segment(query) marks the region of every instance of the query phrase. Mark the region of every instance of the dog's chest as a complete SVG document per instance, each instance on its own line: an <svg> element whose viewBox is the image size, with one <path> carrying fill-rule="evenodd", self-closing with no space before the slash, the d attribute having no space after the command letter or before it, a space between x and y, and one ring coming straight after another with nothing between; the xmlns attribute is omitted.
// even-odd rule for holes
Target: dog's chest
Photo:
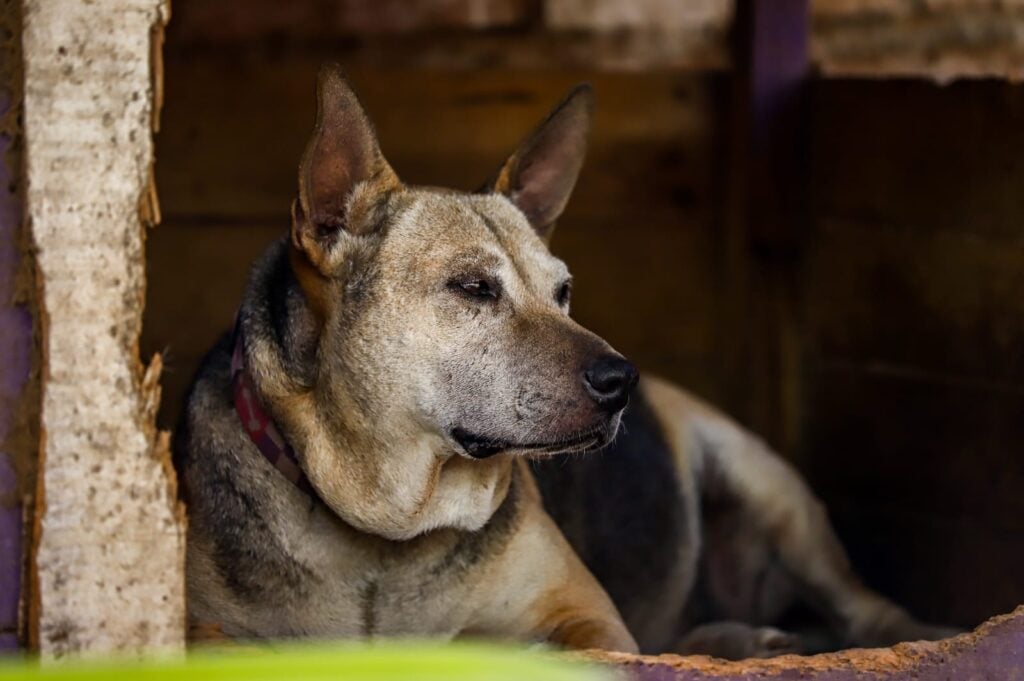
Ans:
<svg viewBox="0 0 1024 681"><path fill-rule="evenodd" d="M333 637L358 638L371 638L387 636L425 635L446 638L457 635L468 615L466 604L472 589L449 578L430 578L418 565L401 568L377 565L375 569L364 563L358 573L344 571L351 575L359 574L358 578L338 579L338 571L311 594L306 606L299 612L303 628L315 628L315 633Z"/></svg>
<svg viewBox="0 0 1024 681"><path fill-rule="evenodd" d="M451 530L438 531L411 541L393 542L361 534L342 524L324 506L316 509L301 526L297 523L286 531L293 539L285 540L289 554L308 570L305 577L294 589L284 609L260 605L256 599L248 602L264 611L261 619L281 636L302 635L369 638L382 636L425 635L450 638L464 629L473 612L489 562L499 556L515 528L519 512L519 489L516 481L484 531L462 532Z"/></svg>
<svg viewBox="0 0 1024 681"><path fill-rule="evenodd" d="M466 605L474 585L472 579L460 579L458 569L448 564L445 550L418 550L405 561L365 540L353 540L349 533L331 527L330 518L311 518L310 527L294 528L296 541L287 543L291 560L301 567L301 577L279 587L274 593L257 594L240 592L237 585L228 585L229 601L240 610L235 627L227 621L228 633L243 636L250 632L262 637L282 637L309 636L339 638L368 638L414 634L447 637L455 635L466 618ZM243 572L247 569L239 564L235 573ZM219 613L211 612L209 616L216 619Z"/></svg>
<svg viewBox="0 0 1024 681"><path fill-rule="evenodd" d="M696 499L686 498L683 478L690 472L676 470L674 454L643 392L638 390L624 416L621 435L605 450L566 460L562 457L535 462L532 468L546 508L580 557L609 594L643 649L658 649L663 643L656 638L671 634L672 625L661 621L659 614L681 610L693 580L700 543L696 528L699 516Z"/></svg>

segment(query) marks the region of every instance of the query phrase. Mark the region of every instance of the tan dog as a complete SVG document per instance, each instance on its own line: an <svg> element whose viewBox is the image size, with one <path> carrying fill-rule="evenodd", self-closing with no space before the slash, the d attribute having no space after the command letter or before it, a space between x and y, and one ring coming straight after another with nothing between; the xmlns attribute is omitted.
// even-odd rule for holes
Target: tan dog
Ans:
<svg viewBox="0 0 1024 681"><path fill-rule="evenodd" d="M505 164L485 190L474 194L404 185L384 160L364 111L334 66L321 73L317 125L302 161L290 235L273 246L255 267L233 333L214 348L197 376L176 441L190 512L188 587L190 618L234 637L486 636L627 651L696 651L732 656L767 655L798 649L799 640L766 626L799 592L826 615L846 643L871 644L938 635L859 583L827 523L823 509L789 466L729 420L664 382L647 377L622 416L638 374L611 346L570 319L568 269L545 246L554 222L567 202L583 160L591 103L589 88L576 88Z"/></svg>

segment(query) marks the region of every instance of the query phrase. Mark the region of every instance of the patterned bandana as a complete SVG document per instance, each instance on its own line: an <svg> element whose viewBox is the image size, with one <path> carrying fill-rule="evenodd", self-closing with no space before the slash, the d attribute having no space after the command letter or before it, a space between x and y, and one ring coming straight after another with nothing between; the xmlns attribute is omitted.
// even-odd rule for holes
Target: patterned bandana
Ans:
<svg viewBox="0 0 1024 681"><path fill-rule="evenodd" d="M245 367L243 342L240 324L236 324L234 350L231 362L231 374L235 409L244 428L254 443L266 459L288 480L302 491L311 496L316 496L314 489L300 467L293 448L287 443L274 423L262 406L256 394L252 380Z"/></svg>

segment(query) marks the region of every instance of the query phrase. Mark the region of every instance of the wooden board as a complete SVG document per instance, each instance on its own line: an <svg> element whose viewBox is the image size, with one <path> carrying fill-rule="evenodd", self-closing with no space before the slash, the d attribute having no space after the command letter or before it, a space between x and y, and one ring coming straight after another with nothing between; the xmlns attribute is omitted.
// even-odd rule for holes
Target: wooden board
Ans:
<svg viewBox="0 0 1024 681"><path fill-rule="evenodd" d="M74 653L181 649L184 642L184 523L166 438L153 425L159 397L160 358L144 368L137 353L145 291L144 251L145 228L158 215L151 191L152 127L157 103L153 77L160 67L153 59L167 9L160 0L25 1L24 10L26 210L35 247L42 333L42 381L41 442L30 632L45 659Z"/></svg>
<svg viewBox="0 0 1024 681"><path fill-rule="evenodd" d="M944 88L927 82L829 80L815 83L812 116L812 193L814 218L799 276L804 354L802 447L798 459L816 490L823 496L858 568L877 586L923 615L967 626L1024 601L1024 584L1014 576L1024 553L1021 495L1024 479L1020 450L1024 384L1024 205L1024 87L994 81L958 83Z"/></svg>

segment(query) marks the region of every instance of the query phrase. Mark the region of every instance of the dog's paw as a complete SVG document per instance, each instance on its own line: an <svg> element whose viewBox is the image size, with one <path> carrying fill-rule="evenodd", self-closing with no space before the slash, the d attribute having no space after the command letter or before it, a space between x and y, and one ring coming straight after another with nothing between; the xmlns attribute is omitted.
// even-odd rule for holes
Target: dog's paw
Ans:
<svg viewBox="0 0 1024 681"><path fill-rule="evenodd" d="M790 633L771 627L764 626L754 629L755 635L749 653L746 657L767 658L788 654L799 654L802 649L801 640L798 635Z"/></svg>
<svg viewBox="0 0 1024 681"><path fill-rule="evenodd" d="M799 636L771 627L757 627L739 622L717 622L697 627L686 635L676 648L676 652L686 655L693 654L702 654L725 659L735 660L751 658L768 658L788 654L796 654L801 652L802 644Z"/></svg>

